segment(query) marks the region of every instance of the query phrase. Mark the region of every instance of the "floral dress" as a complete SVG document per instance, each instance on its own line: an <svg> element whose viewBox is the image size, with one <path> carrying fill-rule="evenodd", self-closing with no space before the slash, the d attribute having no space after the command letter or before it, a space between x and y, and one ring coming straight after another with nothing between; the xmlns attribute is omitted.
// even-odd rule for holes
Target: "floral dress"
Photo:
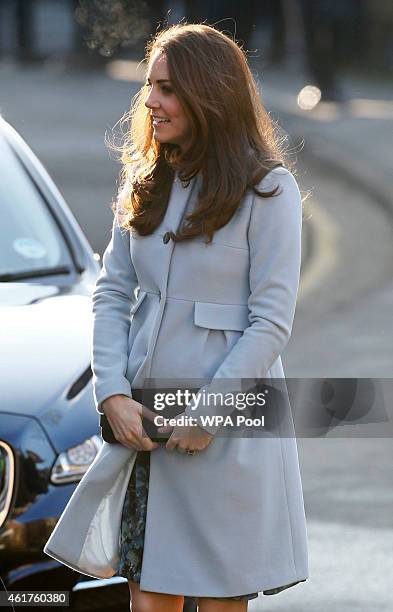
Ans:
<svg viewBox="0 0 393 612"><path fill-rule="evenodd" d="M120 561L116 575L124 577L135 582L140 582L143 553L145 526L150 468L150 451L138 451L134 467L132 471L124 502L121 523L120 548ZM258 592L244 595L214 599L245 600L250 600L258 597ZM262 592L266 595L275 594L300 582L299 581L284 586Z"/></svg>

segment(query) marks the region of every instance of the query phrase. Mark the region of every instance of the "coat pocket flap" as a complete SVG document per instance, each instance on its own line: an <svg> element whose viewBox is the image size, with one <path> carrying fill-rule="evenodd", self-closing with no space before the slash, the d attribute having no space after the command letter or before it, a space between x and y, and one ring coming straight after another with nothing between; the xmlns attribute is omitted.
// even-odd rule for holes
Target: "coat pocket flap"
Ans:
<svg viewBox="0 0 393 612"><path fill-rule="evenodd" d="M146 291L142 291L140 290L138 294L138 296L135 303L132 306L130 310L130 314L135 314L135 313L138 309L142 303L145 298L147 294L147 292Z"/></svg>
<svg viewBox="0 0 393 612"><path fill-rule="evenodd" d="M249 321L248 316L249 310L247 305L226 304L202 302L195 302L194 319L195 325L211 329L224 330L233 330L242 331L249 326Z"/></svg>

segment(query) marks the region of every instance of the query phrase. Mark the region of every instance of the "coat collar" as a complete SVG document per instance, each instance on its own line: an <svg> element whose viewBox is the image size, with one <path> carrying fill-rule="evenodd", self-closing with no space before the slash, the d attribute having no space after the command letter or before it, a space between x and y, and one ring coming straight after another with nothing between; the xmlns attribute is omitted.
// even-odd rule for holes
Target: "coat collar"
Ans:
<svg viewBox="0 0 393 612"><path fill-rule="evenodd" d="M196 204L202 181L200 173L191 180L189 184L185 187L183 182L178 178L177 174L175 174L170 195L165 222L174 232L178 230L186 214L192 210Z"/></svg>

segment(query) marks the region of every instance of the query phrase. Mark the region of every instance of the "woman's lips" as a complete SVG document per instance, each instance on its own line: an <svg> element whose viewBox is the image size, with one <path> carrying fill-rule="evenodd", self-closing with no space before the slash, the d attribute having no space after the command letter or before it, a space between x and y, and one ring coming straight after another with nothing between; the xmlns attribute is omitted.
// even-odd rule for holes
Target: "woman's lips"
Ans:
<svg viewBox="0 0 393 612"><path fill-rule="evenodd" d="M164 121L159 121L155 119L154 118L152 123L153 127L156 127L169 124L170 122L170 120Z"/></svg>

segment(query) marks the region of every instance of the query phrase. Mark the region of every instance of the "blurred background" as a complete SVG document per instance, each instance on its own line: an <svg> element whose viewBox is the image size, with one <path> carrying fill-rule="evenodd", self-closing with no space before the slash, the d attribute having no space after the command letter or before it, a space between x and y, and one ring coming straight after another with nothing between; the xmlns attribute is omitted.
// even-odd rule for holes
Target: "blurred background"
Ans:
<svg viewBox="0 0 393 612"><path fill-rule="evenodd" d="M104 143L144 80L142 60L146 41L159 26L166 23L205 21L235 36L247 48L250 65L259 82L263 103L287 137L291 160L296 163L298 184L305 195L301 286L292 337L282 359L288 378L330 377L360 379L392 379L393 353L392 305L393 301L393 3L389 0L230 0L226 1L38 0L0 0L0 113L22 134L54 178L96 252L102 254L110 238L112 218L110 203L115 194L119 165ZM386 437L360 431L298 441L310 543L310 581L267 600L262 597L250 604L250 610L334 611L391 611L390 577L386 562L391 561L393 488L391 423L386 423ZM389 410L393 394L388 387L386 400Z"/></svg>

